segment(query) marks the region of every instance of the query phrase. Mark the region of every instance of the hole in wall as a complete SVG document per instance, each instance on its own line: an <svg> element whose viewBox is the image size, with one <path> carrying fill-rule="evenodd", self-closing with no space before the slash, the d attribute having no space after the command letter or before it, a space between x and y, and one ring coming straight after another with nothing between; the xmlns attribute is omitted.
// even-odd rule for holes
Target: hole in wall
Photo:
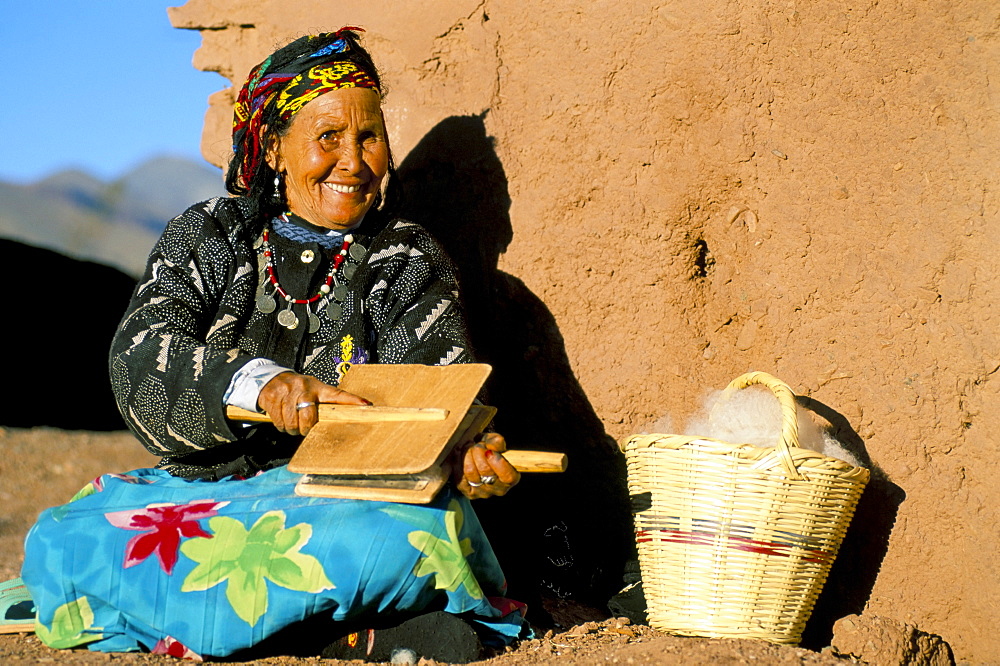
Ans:
<svg viewBox="0 0 1000 666"><path fill-rule="evenodd" d="M715 261L704 239L699 239L694 243L695 256L693 277L698 278L707 278L714 268Z"/></svg>

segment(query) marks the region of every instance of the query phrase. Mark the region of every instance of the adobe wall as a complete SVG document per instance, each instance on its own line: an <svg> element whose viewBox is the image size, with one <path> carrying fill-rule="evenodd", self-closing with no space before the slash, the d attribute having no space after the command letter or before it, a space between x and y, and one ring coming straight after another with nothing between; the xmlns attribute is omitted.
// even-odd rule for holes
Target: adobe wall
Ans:
<svg viewBox="0 0 1000 666"><path fill-rule="evenodd" d="M485 354L505 375L496 388L509 427L527 447L533 434L577 455L578 473L539 509L543 513L609 467L608 444L669 413L677 421L699 406L705 392L752 368L771 372L789 383L885 471L858 514L870 526L844 551L838 598L826 599L832 613L862 610L915 624L950 641L959 660L988 661L1000 655L994 624L1000 592L1000 495L999 316L993 304L1000 295L999 11L991 0L748 3L740 0L523 3L510 0L425 0L421 2L290 0L191 0L170 14L175 26L203 30L194 65L237 81L273 48L300 33L360 24L391 88L386 111L397 161L430 188L448 177L460 212L434 231L463 240L449 241L473 294L490 305L470 305ZM226 159L232 92L215 94L205 122L204 153L217 165ZM549 544L573 527L537 524ZM591 491L588 515L603 509ZM478 260L486 277L469 277Z"/></svg>

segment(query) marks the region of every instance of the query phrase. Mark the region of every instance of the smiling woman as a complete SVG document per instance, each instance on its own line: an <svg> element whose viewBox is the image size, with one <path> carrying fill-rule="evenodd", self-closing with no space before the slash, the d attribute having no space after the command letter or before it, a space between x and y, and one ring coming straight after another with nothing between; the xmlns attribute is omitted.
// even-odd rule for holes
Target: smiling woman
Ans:
<svg viewBox="0 0 1000 666"><path fill-rule="evenodd" d="M505 578L468 500L503 495L519 482L519 474L502 455L506 441L496 432L455 448L453 484L425 507L297 496L286 464L317 420L320 403L371 404L336 387L353 363L442 364L472 362L454 268L436 240L417 224L393 216L380 194L393 171L376 68L352 29L297 39L252 70L234 109L234 156L226 180L232 195L196 204L171 222L153 250L111 347L111 383L122 417L148 449L162 458L156 468L102 476L67 504L43 513L27 540L23 577L38 607L39 636L50 646L112 651L144 649L178 655L223 657L265 643L309 617L314 654L339 636L373 628L356 653L335 644L326 652L348 658L390 656L379 642L401 640L404 625L449 628L455 640L434 642L421 656L454 663L479 657L476 633L460 616L472 620L484 639L506 645L525 627L517 604L504 599ZM271 423L246 427L226 419L228 406L266 412ZM280 650L309 650L308 645L271 645ZM426 620L429 610L451 614Z"/></svg>

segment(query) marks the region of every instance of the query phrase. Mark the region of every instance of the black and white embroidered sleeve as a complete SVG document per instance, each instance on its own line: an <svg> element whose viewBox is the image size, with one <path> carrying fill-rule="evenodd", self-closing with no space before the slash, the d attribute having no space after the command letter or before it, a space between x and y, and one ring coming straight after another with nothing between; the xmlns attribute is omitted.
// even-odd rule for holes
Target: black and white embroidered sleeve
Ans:
<svg viewBox="0 0 1000 666"><path fill-rule="evenodd" d="M437 241L418 225L402 220L395 220L388 231L386 241L366 260L377 276L365 300L366 307L378 336L375 345L377 362L440 365L473 361L459 296L458 283L453 265Z"/></svg>
<svg viewBox="0 0 1000 666"><path fill-rule="evenodd" d="M159 455L180 454L200 450L237 439L225 420L222 397L233 374L254 357L240 350L236 342L241 330L240 313L245 311L255 285L255 268L235 246L245 241L238 239L239 206L231 199L215 199L192 207L170 223L150 256L147 267L111 346L110 369L113 389L119 408L129 426L151 451Z"/></svg>

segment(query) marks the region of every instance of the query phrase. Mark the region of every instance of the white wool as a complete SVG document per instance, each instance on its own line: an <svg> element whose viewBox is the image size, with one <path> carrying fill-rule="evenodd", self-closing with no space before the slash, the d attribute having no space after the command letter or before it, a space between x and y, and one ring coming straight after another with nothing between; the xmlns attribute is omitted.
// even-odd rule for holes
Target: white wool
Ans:
<svg viewBox="0 0 1000 666"><path fill-rule="evenodd" d="M642 434L661 433L674 433L673 420L669 414L667 414L643 428Z"/></svg>
<svg viewBox="0 0 1000 666"><path fill-rule="evenodd" d="M725 400L720 400L723 392L717 391L708 396L704 409L690 421L683 434L710 438L732 443L745 443L762 447L771 447L777 445L781 430L781 410L777 399L771 391L762 387L750 387L734 393ZM859 466L861 462L828 432L822 429L800 409L797 414L800 447Z"/></svg>

